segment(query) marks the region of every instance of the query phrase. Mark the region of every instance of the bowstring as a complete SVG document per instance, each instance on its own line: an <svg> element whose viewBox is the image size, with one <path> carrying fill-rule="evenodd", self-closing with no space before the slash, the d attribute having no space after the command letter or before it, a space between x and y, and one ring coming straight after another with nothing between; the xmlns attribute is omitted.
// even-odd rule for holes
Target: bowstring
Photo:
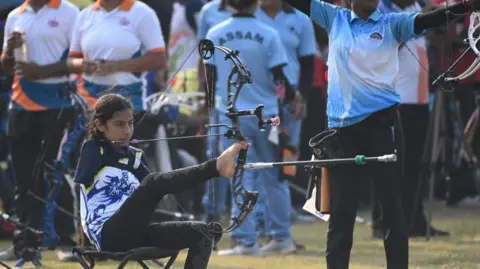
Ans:
<svg viewBox="0 0 480 269"><path fill-rule="evenodd" d="M180 66L176 69L173 75L171 76L166 84L165 89L163 92L169 94L167 93L171 93L171 89L170 84L177 75L182 69L182 68L193 54L196 50L197 52L200 42L199 40L194 48L183 61ZM135 127L136 129L139 125L143 120L149 111L150 112L153 106L151 104L140 119L136 122ZM151 101L151 103L155 103L157 101L161 98L161 95L158 96ZM168 73L168 69L167 67L167 71Z"/></svg>

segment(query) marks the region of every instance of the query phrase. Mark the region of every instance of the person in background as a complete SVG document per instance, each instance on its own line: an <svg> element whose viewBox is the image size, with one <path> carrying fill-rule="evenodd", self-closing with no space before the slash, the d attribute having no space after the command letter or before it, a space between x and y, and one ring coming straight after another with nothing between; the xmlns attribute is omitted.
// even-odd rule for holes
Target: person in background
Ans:
<svg viewBox="0 0 480 269"><path fill-rule="evenodd" d="M172 17L174 12L173 7L175 0L141 0L154 10L160 22L161 29L163 36L164 41L167 45L166 49L168 50L168 45L170 41L170 36ZM167 77L167 69L163 68L164 69L152 69L147 72L146 78L147 82L146 91L146 96L150 96L150 95L158 92L165 88L165 84Z"/></svg>
<svg viewBox="0 0 480 269"><path fill-rule="evenodd" d="M316 48L314 31L312 23L307 16L289 5L286 0L261 0L255 15L259 20L269 25L278 32L287 56L288 64L283 69L292 87L302 89L299 91L309 93L312 85L314 72L314 56ZM295 244L287 238L282 238L276 234L285 234L285 230L290 224L290 214L285 214L293 210L290 206L286 208L279 206L269 205L265 206L264 217L263 216L266 235L272 238L269 243L261 249L264 254L277 252L288 253L296 251ZM294 115L290 106L283 101L284 98L281 92L277 95L281 121L280 136L281 157L285 160L297 160L298 148L300 141L301 121L307 115ZM281 169L279 181L285 181L278 186L285 189L281 192L282 197L290 201L290 193L287 178L295 178L295 167L286 167ZM289 146L295 148L295 150L288 150ZM260 197L264 199L268 199L265 195ZM262 205L266 201L259 201Z"/></svg>
<svg viewBox="0 0 480 269"><path fill-rule="evenodd" d="M143 2L131 0L99 0L82 10L73 30L72 43L70 50L70 65L72 72L81 73L77 85L80 95L85 98L91 108L100 96L107 93L119 93L131 99L135 109L137 126L134 137L138 139L147 139L154 135L152 131L151 117L147 113L145 77L147 71L165 69L167 65L164 40L159 20L154 10Z"/></svg>
<svg viewBox="0 0 480 269"><path fill-rule="evenodd" d="M14 215L14 185L13 176L10 175L11 167L9 160L8 146L6 124L8 109L8 104L10 100L12 80L12 76L3 70L3 67L0 63L0 124L1 128L0 133L0 210L10 215ZM14 3L7 3L3 5L0 4L0 56L3 48L4 34L5 23L9 13L15 8ZM0 239L11 239L12 234L14 227L7 222L0 220ZM1 258L2 253L0 253Z"/></svg>
<svg viewBox="0 0 480 269"><path fill-rule="evenodd" d="M415 205L415 201L418 194L418 184L422 160L422 155L427 134L429 115L429 77L427 47L427 41L425 36L419 36L401 45L398 53L399 61L399 70L397 82L395 87L401 98L401 104L399 107L400 118L402 123L404 139L404 163L403 180L401 180L402 198L403 209L407 226L408 232L410 236L425 236L426 230L426 219L422 199ZM422 12L422 8L419 3L414 0L382 0L379 5L379 10L384 14L402 12ZM372 214L373 232L374 237L382 238L379 202L374 202L374 209ZM432 236L448 235L448 233L432 228ZM375 193L374 197L379 197Z"/></svg>
<svg viewBox="0 0 480 269"><path fill-rule="evenodd" d="M237 99L237 109L250 109L255 107L259 104L264 104L263 118L271 118L279 115L279 108L276 96L276 92L281 89L286 91L285 102L289 102L295 115L301 114L304 103L304 89L293 88L283 71L288 61L279 33L273 28L257 19L254 14L258 6L257 0L226 0L232 11L232 17L215 26L208 31L206 38L212 41L214 45L227 47L240 52L239 56L252 74L253 83L244 85ZM279 218L275 220L269 219L264 222L273 223L269 228L275 241L281 242L283 252L287 253L296 248L291 236L290 225L290 199L286 199L288 195L288 183L284 181L279 181L279 168L269 168L256 171L246 171L243 175L243 183L246 189L260 192L259 196L264 195L265 207L265 212L272 210L284 210L276 215L265 215L265 218ZM267 126L263 132L258 129L258 120L254 117L240 118L240 125L244 134L248 134L252 144L247 153L247 162L263 161L268 162L278 160L278 135L271 126ZM207 70L207 81L211 81L215 85L209 85L210 89L215 92L215 111L210 117L218 116L219 122L228 121L226 104L227 84L228 75L231 69L231 62L225 61L222 55L215 56L205 61ZM256 224L256 218L251 216L245 220L241 226L232 232L232 249L218 251L218 255L261 255L262 251L257 239ZM233 141L221 137L221 148L228 148ZM232 216L236 216L240 213L238 206L232 206ZM252 214L256 214L259 209L256 206Z"/></svg>
<svg viewBox="0 0 480 269"><path fill-rule="evenodd" d="M154 0L140 0L148 5L156 13L158 20L159 18L162 34L165 44L169 44L170 39L170 32L173 13L173 7L175 0L160 0L162 1Z"/></svg>
<svg viewBox="0 0 480 269"><path fill-rule="evenodd" d="M5 35L2 54L1 58L5 72L14 76L10 108L8 114L8 137L9 147L16 184L15 211L20 221L33 228L42 230L42 215L44 204L31 194L41 197L45 197L45 185L50 172L44 167L51 167L56 159L64 132L73 115L71 100L62 95L65 88L69 86L69 71L67 67L66 57L70 44L71 36L76 19L79 13L79 9L68 1L58 0L28 0L9 14L5 26ZM39 260L38 248L41 243L41 238L21 227L17 227L14 238L14 247L1 254L1 258L10 260L21 257L27 249L32 250ZM71 253L72 242L70 238L60 239L60 247L59 258L70 259L72 255L65 257L63 252ZM70 250L62 248L64 241L68 242ZM46 37L49 42L45 42Z"/></svg>
<svg viewBox="0 0 480 269"><path fill-rule="evenodd" d="M205 193L202 201L206 218L207 220L214 221L218 221L221 214L225 213L227 209L227 198L230 191L231 182L229 180L222 178L212 180L208 181L205 187ZM226 0L214 0L205 4L200 11L198 18L197 40L199 41L206 38L207 33L211 28L225 20L231 16L231 12L227 7ZM207 157L214 157L220 155L220 141L218 137L212 137L207 137ZM212 85L207 85L203 60L199 59L197 68L198 80L198 89L204 91ZM208 115L210 118L210 124L219 123L218 117L213 110L213 115Z"/></svg>

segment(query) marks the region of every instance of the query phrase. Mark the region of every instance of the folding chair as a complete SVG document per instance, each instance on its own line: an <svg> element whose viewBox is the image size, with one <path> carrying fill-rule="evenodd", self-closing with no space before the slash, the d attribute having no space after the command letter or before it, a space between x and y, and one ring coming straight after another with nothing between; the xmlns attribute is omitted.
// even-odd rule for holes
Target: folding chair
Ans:
<svg viewBox="0 0 480 269"><path fill-rule="evenodd" d="M72 250L74 256L84 269L94 269L96 259L108 259L120 261L118 269L123 269L129 261L135 261L140 264L143 269L150 269L144 261L149 260L155 260L169 257L168 261L164 267L164 269L170 269L178 255L179 251L173 250L168 250L152 247L146 247L133 249L123 252L115 252L99 251L93 247L89 248L81 248L77 247Z"/></svg>

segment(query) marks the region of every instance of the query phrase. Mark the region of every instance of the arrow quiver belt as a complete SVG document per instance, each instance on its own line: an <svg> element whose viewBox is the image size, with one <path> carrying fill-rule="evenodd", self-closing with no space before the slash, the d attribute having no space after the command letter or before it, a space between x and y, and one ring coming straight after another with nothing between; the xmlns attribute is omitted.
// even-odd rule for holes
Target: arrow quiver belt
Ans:
<svg viewBox="0 0 480 269"><path fill-rule="evenodd" d="M323 214L330 214L330 185L327 167L322 167L312 166L310 169L310 175L306 198L307 200L311 198L314 190L316 191L316 202L315 200L316 209ZM313 153L312 160L316 160L333 159L339 156L342 156L342 152L343 152L341 143L335 135L337 131L332 129L333 130L327 130L318 134L309 140L309 145Z"/></svg>

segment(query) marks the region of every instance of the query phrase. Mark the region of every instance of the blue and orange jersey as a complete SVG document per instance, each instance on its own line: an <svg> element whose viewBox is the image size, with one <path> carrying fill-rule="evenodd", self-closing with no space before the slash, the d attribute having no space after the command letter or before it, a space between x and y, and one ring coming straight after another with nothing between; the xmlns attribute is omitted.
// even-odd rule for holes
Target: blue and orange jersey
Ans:
<svg viewBox="0 0 480 269"><path fill-rule="evenodd" d="M6 50L8 36L15 32L19 32L23 33L26 46L27 46L27 61L43 66L56 63L62 59L66 59L70 43L72 31L77 17L79 13L79 8L67 1L59 0L51 0L41 9L36 13L27 1L19 7L13 10L9 15L5 24L5 34L3 48L3 54ZM52 109L59 109L67 107L71 107L71 101L61 96L60 92L69 80L68 76L54 77L32 81L26 80L15 76L12 86L11 109L33 111L42 111Z"/></svg>
<svg viewBox="0 0 480 269"><path fill-rule="evenodd" d="M133 59L148 53L165 51L165 44L159 19L153 9L140 1L124 0L117 9L106 12L101 5L101 0L98 1L81 11L74 28L70 53L70 57L83 57L84 59L113 61ZM147 72L139 73L117 72L103 76L95 74L89 75L83 74L78 81L79 92L88 102L91 108L99 97L107 92L121 94L130 99L136 112L146 110L147 81L146 76ZM122 92L115 90L119 88Z"/></svg>

